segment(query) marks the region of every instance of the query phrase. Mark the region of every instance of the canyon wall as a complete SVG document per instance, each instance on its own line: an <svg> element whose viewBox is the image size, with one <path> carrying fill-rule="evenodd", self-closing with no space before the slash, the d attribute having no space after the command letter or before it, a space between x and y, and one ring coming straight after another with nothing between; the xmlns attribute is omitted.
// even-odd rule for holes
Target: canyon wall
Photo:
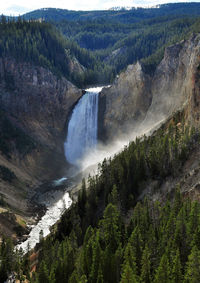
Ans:
<svg viewBox="0 0 200 283"><path fill-rule="evenodd" d="M38 66L16 60L12 58L0 58L0 141L0 194L10 207L19 211L30 213L30 207L28 207L27 199L34 188L38 187L41 183L63 175L66 171L67 164L65 160L63 144L66 136L67 125L72 109L82 95L82 91L77 88L63 77L58 77L48 70Z"/></svg>
<svg viewBox="0 0 200 283"><path fill-rule="evenodd" d="M81 90L77 89L74 85L62 77L58 78L54 75L49 70L22 62L17 62L9 57L5 59L0 59L0 73L1 77L0 86L0 93L1 91L0 101L3 108L16 118L27 132L42 143L55 147L58 139L64 129L67 118L74 104L75 104L82 94Z"/></svg>
<svg viewBox="0 0 200 283"><path fill-rule="evenodd" d="M144 72L140 63L128 66L127 70L118 77L112 86L108 89L104 89L100 95L99 124L99 137L102 141L107 139L112 140L124 136L129 135L134 132L147 130L157 123L164 120L178 110L185 108L186 118L194 124L198 122L199 116L198 111L200 95L199 94L200 86L199 82L200 72L200 35L196 35L187 40L166 48L163 59L157 67L154 74L150 76Z"/></svg>

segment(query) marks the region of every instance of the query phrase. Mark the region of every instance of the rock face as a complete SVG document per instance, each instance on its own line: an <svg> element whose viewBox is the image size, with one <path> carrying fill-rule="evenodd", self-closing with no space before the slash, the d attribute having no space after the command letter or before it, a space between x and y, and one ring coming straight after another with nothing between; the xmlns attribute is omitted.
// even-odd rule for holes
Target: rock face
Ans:
<svg viewBox="0 0 200 283"><path fill-rule="evenodd" d="M15 174L16 178L11 181L7 181L0 176L0 193L9 205L23 212L30 212L26 202L26 197L33 187L37 187L41 182L57 177L62 176L64 168L67 166L65 161L63 143L65 139L68 119L74 106L82 95L82 91L77 88L63 77L59 78L52 74L49 70L23 62L18 62L12 58L0 58L0 110L3 109L7 119L12 126L24 133L25 137L32 141L33 145L27 152L20 152L15 145L16 138L14 135L13 140L9 141L13 145L8 157L0 151L0 166L5 167ZM0 122L0 128L2 123Z"/></svg>
<svg viewBox="0 0 200 283"><path fill-rule="evenodd" d="M130 130L135 131L137 126L141 129L150 127L162 120L168 118L171 114L179 109L185 108L186 118L194 124L199 121L200 85L200 35L196 35L186 41L183 41L178 44L166 48L163 60L161 61L152 77L150 77L144 73L139 62L135 65L129 66L126 72L121 74L110 89L103 90L100 96L100 108L99 127L100 125L99 135L101 139L105 138L102 133L106 131L106 138L113 139Z"/></svg>
<svg viewBox="0 0 200 283"><path fill-rule="evenodd" d="M63 77L59 79L56 77L49 71L41 67L36 67L26 63L18 63L14 60L10 58L2 59L1 57L0 62L0 73L1 77L0 92L1 93L0 98L1 105L8 111L10 115L13 115L23 128L40 142L50 146L55 147L59 138L65 129L67 118L74 105L83 93Z"/></svg>
<svg viewBox="0 0 200 283"><path fill-rule="evenodd" d="M152 100L152 104L148 110L146 117L143 124L149 124L153 121L158 121L166 118L179 109L187 108L191 106L191 101L194 97L194 94L192 90L196 87L196 82L194 82L194 78L199 73L198 68L200 62L199 58L200 54L200 36L191 38L190 40L166 48L164 57L163 59L157 68L153 79L151 88L153 96ZM190 120L195 112L193 108L190 114L191 114L189 118Z"/></svg>
<svg viewBox="0 0 200 283"><path fill-rule="evenodd" d="M126 71L119 76L114 83L110 88L105 88L100 95L99 106L99 136L101 140L111 139L116 137L116 135L124 135L129 132L129 128L134 126L143 120L151 102L150 77L143 72L141 64L139 62L135 65L129 65Z"/></svg>

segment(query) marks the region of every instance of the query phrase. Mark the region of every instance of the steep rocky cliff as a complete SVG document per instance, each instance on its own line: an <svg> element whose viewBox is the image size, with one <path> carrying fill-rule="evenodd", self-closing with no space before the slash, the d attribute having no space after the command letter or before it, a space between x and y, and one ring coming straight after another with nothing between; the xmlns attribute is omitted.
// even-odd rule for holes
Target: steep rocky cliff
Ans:
<svg viewBox="0 0 200 283"><path fill-rule="evenodd" d="M0 59L0 66L1 82L0 86L1 94L0 98L2 107L18 121L30 135L37 138L37 140L50 146L55 147L57 143L57 141L64 129L67 118L73 106L83 93L63 77L59 79L56 77L49 71L41 67L36 67L27 63L18 63L14 60L10 58L5 59Z"/></svg>
<svg viewBox="0 0 200 283"><path fill-rule="evenodd" d="M143 72L141 64L139 62L134 65L129 65L126 71L119 76L111 87L104 89L100 95L99 106L99 135L100 139L106 140L107 138L111 138L117 135L124 135L129 132L129 128L134 126L143 120L151 102L150 77Z"/></svg>
<svg viewBox="0 0 200 283"><path fill-rule="evenodd" d="M149 125L153 123L152 122L161 120L166 118L174 112L180 109L184 108L187 113L187 117L189 120L194 122L194 118L196 112L194 108L196 104L196 102L192 105L192 101L196 100L194 90L197 86L197 79L199 72L198 68L200 61L200 35L197 36L191 38L191 39L173 46L169 47L165 50L164 58L163 59L157 68L153 78L151 88L153 97L151 105L148 110L143 124ZM187 109L192 108L192 112L190 110L190 115ZM199 97L199 94L196 96Z"/></svg>
<svg viewBox="0 0 200 283"><path fill-rule="evenodd" d="M74 106L82 95L82 91L78 89L63 77L58 78L48 70L41 67L22 62L18 62L12 58L0 58L0 163L0 194L5 202L13 209L17 209L24 212L30 212L26 199L31 189L38 186L42 181L61 176L66 166L66 162L64 156L63 144L66 134L66 127L69 116Z"/></svg>
<svg viewBox="0 0 200 283"><path fill-rule="evenodd" d="M192 37L188 40L166 48L163 60L158 66L155 72L151 77L144 73L140 64L133 65L129 66L126 72L122 73L110 88L102 91L100 98L99 135L100 139L114 139L122 134L129 134L139 129L146 129L163 120L179 109L185 108L185 112L186 118L194 124L198 122L199 116L198 112L200 83L199 84L200 73L199 69L200 61L200 35Z"/></svg>

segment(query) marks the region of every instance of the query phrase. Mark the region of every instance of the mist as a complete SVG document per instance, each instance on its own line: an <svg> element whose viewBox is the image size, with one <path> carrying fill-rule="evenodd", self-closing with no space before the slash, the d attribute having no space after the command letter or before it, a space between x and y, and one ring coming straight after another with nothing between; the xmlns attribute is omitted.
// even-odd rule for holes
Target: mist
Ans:
<svg viewBox="0 0 200 283"><path fill-rule="evenodd" d="M94 175L97 174L98 166L98 164L103 162L103 160L112 157L117 154L124 150L125 147L129 145L130 142L135 141L136 137L141 138L145 135L148 136L152 135L166 120L167 119L164 115L160 114L159 119L153 120L148 120L148 122L144 120L141 124L136 127L134 127L134 129L129 126L129 131L128 129L127 134L117 137L114 141L109 144L105 145L105 144L99 142L96 148L90 151L86 152L82 159L77 163L79 163L79 167L78 171L82 171L86 175L90 173L90 175Z"/></svg>
<svg viewBox="0 0 200 283"><path fill-rule="evenodd" d="M165 111L152 111L150 107L146 114L144 120L136 125L126 123L123 128L125 132L118 136L114 137L113 141L106 144L100 142L97 138L98 120L97 121L98 113L98 95L103 87L101 86L87 89L85 94L74 109L68 127L68 135L64 144L66 160L72 165L67 173L68 177L74 177L79 175L79 177L86 177L90 174L91 176L98 173L98 164L103 162L104 159L111 158L122 151L130 142L135 141L136 137L141 138L145 135L149 136L162 125L168 116Z"/></svg>

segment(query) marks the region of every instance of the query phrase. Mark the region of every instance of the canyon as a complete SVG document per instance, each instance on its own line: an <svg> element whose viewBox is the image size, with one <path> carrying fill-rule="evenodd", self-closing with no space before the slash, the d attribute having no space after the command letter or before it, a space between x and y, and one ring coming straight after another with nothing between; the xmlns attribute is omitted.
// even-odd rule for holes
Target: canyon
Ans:
<svg viewBox="0 0 200 283"><path fill-rule="evenodd" d="M30 217L34 214L34 208L30 204L30 198L39 191L47 190L48 186L40 186L46 182L60 178L66 173L70 166L66 161L63 146L66 136L68 123L74 107L82 96L84 92L62 77L59 78L47 69L28 63L20 62L12 58L0 58L0 81L1 126L7 121L7 125L14 127L17 136L22 136L25 143L22 151L17 145L18 138L16 136L8 137L6 141L9 146L9 150L0 154L0 167L6 169L14 176L11 181L1 177L0 193L3 200L7 205L1 214L0 223L2 232L11 235L15 234L14 228L22 221L30 221ZM148 129L174 115L177 111L181 111L187 124L199 127L199 101L200 75L199 71L200 59L200 34L166 48L163 59L153 74L149 74L144 71L142 64L138 62L134 65L129 65L126 70L119 75L111 86L103 89L99 96L98 127L98 140L106 144L122 139L129 141L133 135L141 135ZM8 229L8 221L13 223ZM6 214L10 215L10 221Z"/></svg>

